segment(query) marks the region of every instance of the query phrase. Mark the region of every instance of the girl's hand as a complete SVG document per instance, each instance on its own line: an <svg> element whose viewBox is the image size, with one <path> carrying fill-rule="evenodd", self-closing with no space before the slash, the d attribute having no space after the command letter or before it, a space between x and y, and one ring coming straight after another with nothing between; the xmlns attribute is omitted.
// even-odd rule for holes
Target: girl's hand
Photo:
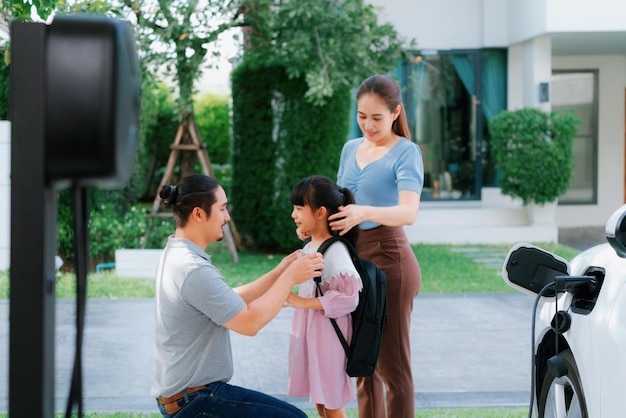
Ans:
<svg viewBox="0 0 626 418"><path fill-rule="evenodd" d="M301 308L302 306L303 298L299 296L292 292L290 292L285 302L284 303L284 307Z"/></svg>
<svg viewBox="0 0 626 418"><path fill-rule="evenodd" d="M301 308L305 308L317 310L323 310L321 303L318 298L305 298L295 294L295 293L291 292L288 296L287 300L284 303L283 307Z"/></svg>
<svg viewBox="0 0 626 418"><path fill-rule="evenodd" d="M302 231L299 227L296 229L296 233L298 237L301 241L305 241L306 239L310 238L310 234L311 233L307 232Z"/></svg>

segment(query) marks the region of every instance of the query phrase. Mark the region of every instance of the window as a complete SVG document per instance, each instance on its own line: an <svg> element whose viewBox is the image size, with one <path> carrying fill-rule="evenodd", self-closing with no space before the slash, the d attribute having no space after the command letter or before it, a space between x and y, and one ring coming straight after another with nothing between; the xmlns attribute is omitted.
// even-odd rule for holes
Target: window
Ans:
<svg viewBox="0 0 626 418"><path fill-rule="evenodd" d="M597 71L589 71L554 71L552 75L552 110L561 113L572 111L580 121L577 134L573 144L574 172L569 188L559 199L559 204L597 204L597 87Z"/></svg>

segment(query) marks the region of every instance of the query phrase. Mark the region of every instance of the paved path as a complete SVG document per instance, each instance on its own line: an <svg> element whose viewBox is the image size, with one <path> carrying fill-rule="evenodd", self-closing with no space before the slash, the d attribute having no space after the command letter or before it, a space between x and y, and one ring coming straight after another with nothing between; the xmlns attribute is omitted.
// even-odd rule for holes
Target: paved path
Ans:
<svg viewBox="0 0 626 418"><path fill-rule="evenodd" d="M416 297L412 325L412 350L416 408L492 406L523 406L528 404L530 381L530 322L533 298L517 293L498 294L426 294ZM88 300L83 360L84 380L83 387L85 411L119 411L156 412L155 402L149 395L152 375L151 366L154 299ZM292 311L285 308L276 319L255 337L246 337L232 333L235 367L232 383L259 390L286 399L304 409L313 409L307 399L286 398L288 338ZM57 304L55 396L57 411L64 411L69 390L74 345L74 300L59 300ZM0 411L8 410L8 320L9 302L3 299L0 303Z"/></svg>

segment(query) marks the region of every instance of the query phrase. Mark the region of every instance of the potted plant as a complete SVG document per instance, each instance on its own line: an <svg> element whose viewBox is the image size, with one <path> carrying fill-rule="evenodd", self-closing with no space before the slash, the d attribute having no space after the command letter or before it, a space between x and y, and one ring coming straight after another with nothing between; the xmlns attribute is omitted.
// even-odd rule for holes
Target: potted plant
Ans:
<svg viewBox="0 0 626 418"><path fill-rule="evenodd" d="M572 112L561 114L554 112L548 112L535 108L523 108L515 111L502 111L490 120L489 127L491 138L492 155L496 166L500 173L499 181L502 194L521 199L525 206L550 206L554 212L559 196L568 189L573 173L573 140L576 134L579 121ZM531 214L531 222L535 221Z"/></svg>

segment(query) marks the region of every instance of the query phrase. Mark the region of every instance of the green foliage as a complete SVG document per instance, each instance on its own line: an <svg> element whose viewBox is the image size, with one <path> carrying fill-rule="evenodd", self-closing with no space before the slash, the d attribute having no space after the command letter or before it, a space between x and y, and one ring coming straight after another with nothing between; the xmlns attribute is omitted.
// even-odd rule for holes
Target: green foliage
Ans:
<svg viewBox="0 0 626 418"><path fill-rule="evenodd" d="M2 59L0 62L0 120L8 120L9 114L9 88L10 82L9 75L10 73L9 66L6 59ZM0 53L4 56L8 55L8 46L0 49Z"/></svg>
<svg viewBox="0 0 626 418"><path fill-rule="evenodd" d="M302 245L295 235L295 226L290 216L292 209L290 198L291 189L295 183L304 177L314 174L322 174L336 179L340 153L347 136L350 105L350 95L348 90L338 91L321 106L305 102L303 97L308 87L303 79L288 79L283 68L259 68L244 62L232 73L233 97L233 188L230 198L233 206L232 215L239 232L260 249L290 251Z"/></svg>
<svg viewBox="0 0 626 418"><path fill-rule="evenodd" d="M573 140L576 134L579 121L572 113L560 114L553 112L547 112L534 108L526 108L514 111L503 111L490 120L489 127L491 136L492 152L497 168L501 170L500 186L503 194L520 199L526 204L533 202L540 205L555 200L568 189L573 173Z"/></svg>
<svg viewBox="0 0 626 418"><path fill-rule="evenodd" d="M261 66L285 68L288 78L305 80L307 86L304 96L308 102L318 105L324 104L326 100L357 84L363 79L375 73L386 73L395 67L397 61L403 57L403 41L390 23L379 24L376 13L378 8L367 4L362 0L346 0L339 2L332 0L323 0L312 2L275 2L271 0L260 0L251 5L246 15L246 21L252 28L248 33L245 58L258 62Z"/></svg>
<svg viewBox="0 0 626 418"><path fill-rule="evenodd" d="M175 229L175 222L173 217L156 217L152 218L148 218L148 224L143 248L154 249L161 249L166 245L168 236L174 233Z"/></svg>
<svg viewBox="0 0 626 418"><path fill-rule="evenodd" d="M147 70L142 85L141 133L141 147L138 154L138 165L136 171L142 168L145 178L146 185L141 196L143 200L153 200L155 196L171 151L170 145L174 142L179 124L177 105L172 95L171 89L162 82L156 81Z"/></svg>
<svg viewBox="0 0 626 418"><path fill-rule="evenodd" d="M66 4L62 1L54 0L34 0L30 1L22 0L2 0L0 4L0 13L5 21L9 23L14 20L19 20L30 21L33 9L34 8L38 16L45 20L56 8L60 4Z"/></svg>
<svg viewBox="0 0 626 418"><path fill-rule="evenodd" d="M340 152L348 133L349 114L351 106L350 89L372 73L388 73L403 56L402 41L390 24L378 25L375 8L359 0L307 2L274 2L270 0L261 0L247 4L245 19L247 26L243 62L231 74L233 97L233 189L230 197L233 204L232 216L240 233L258 248L289 251L302 245L294 234L295 227L291 219L290 190L297 181L312 174L321 174L336 178Z"/></svg>
<svg viewBox="0 0 626 418"><path fill-rule="evenodd" d="M142 248L143 241L147 228L147 220L146 211L136 206L132 206L120 216L119 216L114 204L103 202L92 210L89 222L89 237L90 251L92 262L106 262L113 261L115 256L115 250L122 248Z"/></svg>
<svg viewBox="0 0 626 418"><path fill-rule="evenodd" d="M114 190L95 189L90 191L90 257L93 263L113 261L116 248L161 248L165 245L166 237L175 230L173 219L160 217L152 218L148 216L150 208L140 205L141 200L153 201L166 164L170 154L170 146L174 140L179 123L177 117L176 105L170 89L162 83L158 83L148 74L142 81L141 125L136 165L131 178L125 186ZM202 128L207 132L220 132L220 143L209 143L209 148L214 147L215 153L223 158L230 158L230 139L228 131L228 99L207 97L199 101L199 116ZM73 256L73 230L71 208L71 195L69 190L62 190L59 194L57 231L58 235L57 252L66 262L71 267ZM228 190L232 179L231 164L212 164L219 182ZM197 172L202 171L198 161Z"/></svg>
<svg viewBox="0 0 626 418"><path fill-rule="evenodd" d="M243 21L243 8L238 2L209 0L204 2L195 0L189 1L163 0L122 0L130 20L137 22L135 32L144 58L152 74L172 76L176 83L180 115L179 120L183 120L185 115L193 113L193 103L194 83L201 75L200 67L204 62L209 50L213 50L220 35L233 27L241 25ZM213 52L212 56L219 56L219 52Z"/></svg>
<svg viewBox="0 0 626 418"><path fill-rule="evenodd" d="M120 191L93 190L90 197L89 240L89 252L92 263L109 262L114 260L115 250L121 248L142 248L147 228L146 210L137 205L131 205L122 199L123 195ZM74 234L73 215L71 209L71 191L63 190L59 194L57 229L57 253L68 264L72 265L74 248L73 244Z"/></svg>
<svg viewBox="0 0 626 418"><path fill-rule="evenodd" d="M124 195L118 190L113 191L95 190L91 194L90 203L90 216L88 225L89 233L89 254L92 267L99 263L113 261L115 256L115 250L125 248L162 248L165 244L167 236L173 233L175 229L173 218L150 218L148 215L150 208L136 203L131 204L119 198ZM64 261L66 267L73 264L74 253L73 238L74 240L73 219L71 208L71 194L69 190L60 191L59 198L57 228L57 253Z"/></svg>
<svg viewBox="0 0 626 418"><path fill-rule="evenodd" d="M194 116L195 120L202 142L207 145L207 150L211 163L225 164L230 162L232 152L230 130L229 97L218 96L211 94L207 94L197 98L194 102L195 111Z"/></svg>

